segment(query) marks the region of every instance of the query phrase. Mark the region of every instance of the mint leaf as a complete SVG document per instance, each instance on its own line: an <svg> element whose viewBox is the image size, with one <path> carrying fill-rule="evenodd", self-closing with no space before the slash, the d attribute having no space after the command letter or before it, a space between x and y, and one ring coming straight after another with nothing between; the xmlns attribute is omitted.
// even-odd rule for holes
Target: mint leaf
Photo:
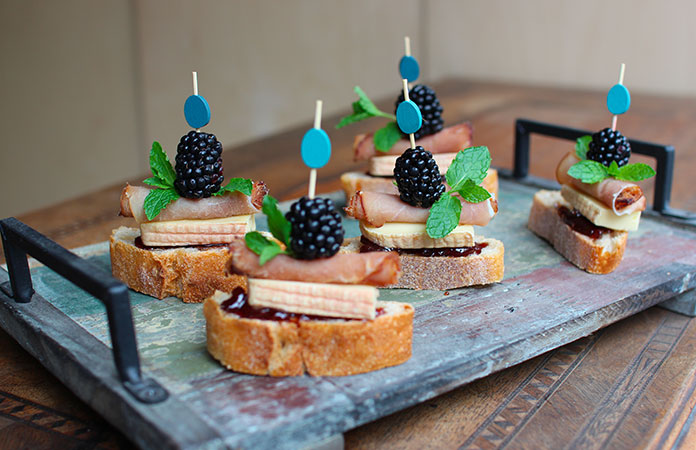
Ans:
<svg viewBox="0 0 696 450"><path fill-rule="evenodd" d="M147 219L152 220L170 203L180 197L174 188L170 188L168 189L154 189L149 192L144 202L144 209Z"/></svg>
<svg viewBox="0 0 696 450"><path fill-rule="evenodd" d="M337 130L347 125L366 119L372 117L371 115L365 112L354 114L344 117L340 121L336 126Z"/></svg>
<svg viewBox="0 0 696 450"><path fill-rule="evenodd" d="M150 158L149 156L151 170L154 178L159 178L162 184L168 187L173 187L176 176L173 168L166 154L163 150L159 142L154 141L150 152Z"/></svg>
<svg viewBox="0 0 696 450"><path fill-rule="evenodd" d="M432 238L441 238L447 235L458 226L461 213L461 204L459 200L448 193L441 195L439 200L432 205L426 224L426 232Z"/></svg>
<svg viewBox="0 0 696 450"><path fill-rule="evenodd" d="M607 167L598 162L590 160L584 160L572 165L568 171L568 175L585 183L592 184L599 182L608 177L609 173Z"/></svg>
<svg viewBox="0 0 696 450"><path fill-rule="evenodd" d="M279 209L277 200L270 195L266 195L263 200L262 207L262 212L267 216L269 229L273 236L285 244L289 250L291 223L287 220Z"/></svg>
<svg viewBox="0 0 696 450"><path fill-rule="evenodd" d="M491 162L491 158L488 148L484 146L472 147L459 151L445 174L447 182L453 191L458 191L466 181L470 179L477 185L481 183L486 176Z"/></svg>
<svg viewBox="0 0 696 450"><path fill-rule="evenodd" d="M486 189L479 185L474 183L473 180L469 179L464 183L460 189L456 191L464 200L470 203L479 203L484 201L491 197L491 195Z"/></svg>
<svg viewBox="0 0 696 450"><path fill-rule="evenodd" d="M255 254L260 255L263 249L267 246L272 242L259 232L257 231L252 231L245 234L245 242L248 248L254 252Z"/></svg>
<svg viewBox="0 0 696 450"><path fill-rule="evenodd" d="M374 141L375 147L378 151L385 152L389 151L392 147L402 136L401 132L396 122L389 122L386 126L376 131L374 135Z"/></svg>
<svg viewBox="0 0 696 450"><path fill-rule="evenodd" d="M259 256L259 265L264 265L268 261L280 254L286 254L276 242L271 241L270 245L264 248Z"/></svg>
<svg viewBox="0 0 696 450"><path fill-rule="evenodd" d="M396 120L395 115L384 112L378 109L376 105L371 101L367 95L359 86L355 86L354 91L359 97L358 101L354 102L352 105L353 109L353 113L341 119L336 128L338 129L350 124L372 117L383 117Z"/></svg>
<svg viewBox="0 0 696 450"><path fill-rule="evenodd" d="M627 181L640 181L651 177L657 174L651 166L641 163L634 163L632 164L628 164L618 169L617 173L615 176L616 179Z"/></svg>
<svg viewBox="0 0 696 450"><path fill-rule="evenodd" d="M589 143L592 141L592 137L588 134L577 139L576 142L575 149L577 157L581 160L587 159L586 156L589 147Z"/></svg>
<svg viewBox="0 0 696 450"><path fill-rule="evenodd" d="M619 173L619 169L618 165L616 161L612 160L609 167L607 169L608 174L611 176L615 176Z"/></svg>
<svg viewBox="0 0 696 450"><path fill-rule="evenodd" d="M164 189L168 189L172 187L168 185L164 182L158 177L152 177L143 181L143 183Z"/></svg>
<svg viewBox="0 0 696 450"><path fill-rule="evenodd" d="M260 233L256 231L245 234L245 242L248 248L258 255L259 255L259 264L263 265L268 261L277 255L286 253L280 247L277 242L268 239Z"/></svg>
<svg viewBox="0 0 696 450"><path fill-rule="evenodd" d="M231 178L227 184L219 189L218 192L211 194L214 196L220 196L228 192L235 192L237 191L248 196L251 195L252 190L253 186L253 182L249 179L241 178Z"/></svg>

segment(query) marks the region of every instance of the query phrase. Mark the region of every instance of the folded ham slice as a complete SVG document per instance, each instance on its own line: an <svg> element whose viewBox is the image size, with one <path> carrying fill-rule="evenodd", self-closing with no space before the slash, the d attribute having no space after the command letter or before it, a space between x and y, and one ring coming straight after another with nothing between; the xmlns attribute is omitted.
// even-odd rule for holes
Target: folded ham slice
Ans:
<svg viewBox="0 0 696 450"><path fill-rule="evenodd" d="M439 132L432 135L425 136L415 142L416 144L422 146L433 154L438 153L455 153L470 146L472 141L472 127L470 123L466 122L460 124L445 128ZM373 138L373 133L357 135L354 140L354 160L356 161L368 159L373 156L394 155L401 155L406 149L410 148L410 143L408 139L402 139L396 142L388 152L380 152L375 149Z"/></svg>
<svg viewBox="0 0 696 450"><path fill-rule="evenodd" d="M321 283L358 284L376 286L385 286L396 283L401 271L399 256L396 252L340 253L328 258L312 260L298 260L286 255L279 255L267 262L263 266L259 266L259 257L248 248L242 239L230 243L230 257L227 264L229 273L245 274L251 278L256 278Z"/></svg>
<svg viewBox="0 0 696 450"><path fill-rule="evenodd" d="M626 215L638 211L644 211L646 207L646 199L640 187L633 183L612 178L607 178L600 182L592 184L584 183L568 175L568 169L580 160L574 152L569 152L561 161L556 170L556 176L559 183L562 184L570 185L601 202L608 207L612 208L613 212L618 215Z"/></svg>
<svg viewBox="0 0 696 450"><path fill-rule="evenodd" d="M380 227L389 222L418 223L426 223L429 213L429 209L412 206L402 201L399 196L385 193L357 191L351 198L345 210L347 214L373 227ZM492 197L487 200L476 204L463 201L459 224L484 226L488 224L498 211L497 200Z"/></svg>
<svg viewBox="0 0 696 450"><path fill-rule="evenodd" d="M153 188L148 187L127 185L122 191L120 201L120 215L127 217L134 217L138 223L192 219L211 219L258 213L261 207L264 196L268 193L268 189L263 182L258 181L253 184L252 192L250 197L239 192L229 193L219 196L197 199L180 198L172 202L151 221L147 220L144 209L144 200Z"/></svg>

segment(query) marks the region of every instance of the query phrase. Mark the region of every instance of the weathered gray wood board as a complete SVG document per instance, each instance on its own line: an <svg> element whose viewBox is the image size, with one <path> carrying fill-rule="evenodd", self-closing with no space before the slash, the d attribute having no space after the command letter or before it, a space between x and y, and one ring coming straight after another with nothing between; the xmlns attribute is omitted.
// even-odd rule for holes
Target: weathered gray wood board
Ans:
<svg viewBox="0 0 696 450"><path fill-rule="evenodd" d="M146 448L207 447L298 448L404 408L587 335L604 326L696 287L696 232L645 217L638 232L631 234L624 261L614 273L601 276L587 274L566 262L524 226L535 189L502 180L499 216L480 233L503 240L506 246L506 280L493 286L445 291L381 290L381 298L410 302L416 307L412 358L402 365L363 375L332 378L275 378L240 375L222 369L205 351L205 327L200 305L186 305L175 299L158 300L132 293L133 312L144 370L171 391L171 398L162 404L150 406L138 404L119 386L109 351L108 331L102 305L42 266L32 270L38 295L30 304L18 305L0 293L0 325L81 397L137 443ZM105 244L81 250L97 265L109 271L109 261ZM357 235L357 224L347 221L347 235ZM0 283L7 281L7 274L0 270Z"/></svg>

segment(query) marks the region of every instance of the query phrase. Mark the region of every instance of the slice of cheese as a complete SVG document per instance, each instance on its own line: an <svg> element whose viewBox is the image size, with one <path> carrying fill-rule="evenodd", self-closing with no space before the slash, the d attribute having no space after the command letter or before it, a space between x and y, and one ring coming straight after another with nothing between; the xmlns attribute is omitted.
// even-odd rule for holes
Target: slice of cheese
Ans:
<svg viewBox="0 0 696 450"><path fill-rule="evenodd" d="M563 198L567 201L586 218L596 225L619 231L634 231L638 229L641 214L640 210L629 214L620 216L614 213L612 209L606 206L594 198L578 191L569 185L562 185L561 192Z"/></svg>
<svg viewBox="0 0 696 450"><path fill-rule="evenodd" d="M237 238L242 237L248 232L255 230L255 220L253 214L222 218L194 220L165 221L144 223L140 225L142 242L148 246L177 246L219 243L228 243Z"/></svg>
<svg viewBox="0 0 696 450"><path fill-rule="evenodd" d="M248 278L248 303L255 307L262 307L273 308L292 313L317 315L330 317L345 318L374 319L376 314L376 300L379 294L377 288L371 286L357 285L345 285Z"/></svg>
<svg viewBox="0 0 696 450"><path fill-rule="evenodd" d="M472 225L459 225L449 234L442 238L434 239L427 235L426 228L426 224L416 223L387 223L381 227L372 227L361 222L360 227L362 234L369 240L383 247L408 249L431 248L468 247L475 245L474 238L474 230Z"/></svg>

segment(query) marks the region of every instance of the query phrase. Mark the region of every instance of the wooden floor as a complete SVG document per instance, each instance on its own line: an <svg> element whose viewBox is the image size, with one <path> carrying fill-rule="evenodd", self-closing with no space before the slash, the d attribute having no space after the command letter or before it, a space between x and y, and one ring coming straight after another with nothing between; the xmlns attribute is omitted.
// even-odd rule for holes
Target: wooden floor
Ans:
<svg viewBox="0 0 696 450"><path fill-rule="evenodd" d="M696 427L684 427L695 402L696 336L694 320L654 307L581 340L407 410L345 434L346 448L566 448L696 448ZM4 333L0 332L0 448L128 448L129 442L71 394ZM489 145L495 166L511 167L514 119L521 117L592 130L610 125L604 102L605 93L449 80L436 86L448 124L468 118L474 123L476 145ZM672 206L696 211L696 196L691 179L696 171L696 100L633 95L631 112L619 119L619 129L631 138L674 145L678 153ZM24 221L68 248L104 241L114 227L131 221L116 216L121 184L19 217ZM304 127L226 151L224 162L227 176L245 176L266 181L275 197L286 200L304 193L307 175L299 157L299 145ZM319 192L337 190L339 173L362 166L351 161L350 144L355 133L376 128L382 122L374 121L335 131L331 129L338 116L323 120L333 144L332 161L319 172ZM534 175L551 177L556 162L568 149L568 142L533 137L531 167ZM388 98L382 104L385 108L393 102Z"/></svg>

